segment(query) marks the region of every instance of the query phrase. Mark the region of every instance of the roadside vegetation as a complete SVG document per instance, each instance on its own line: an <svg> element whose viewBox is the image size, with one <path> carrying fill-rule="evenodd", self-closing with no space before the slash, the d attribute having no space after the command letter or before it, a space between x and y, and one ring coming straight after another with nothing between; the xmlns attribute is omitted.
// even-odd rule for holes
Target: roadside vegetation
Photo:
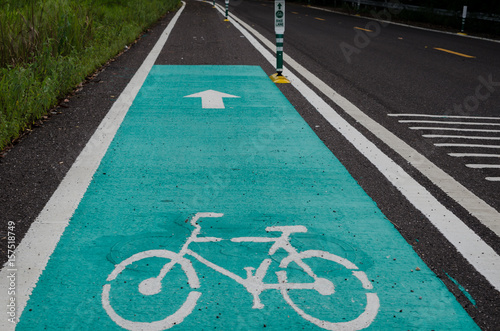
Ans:
<svg viewBox="0 0 500 331"><path fill-rule="evenodd" d="M63 97L90 74L124 49L125 45L130 44L149 26L169 11L179 6L179 0L0 0L0 151L10 144L20 133L29 128Z"/></svg>

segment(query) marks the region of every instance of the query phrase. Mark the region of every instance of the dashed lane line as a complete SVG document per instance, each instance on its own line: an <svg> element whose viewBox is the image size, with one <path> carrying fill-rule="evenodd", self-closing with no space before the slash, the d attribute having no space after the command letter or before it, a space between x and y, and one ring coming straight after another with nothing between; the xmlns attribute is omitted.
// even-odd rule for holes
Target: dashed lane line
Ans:
<svg viewBox="0 0 500 331"><path fill-rule="evenodd" d="M354 27L354 29L355 29L367 32L374 32L371 30L359 27Z"/></svg>
<svg viewBox="0 0 500 331"><path fill-rule="evenodd" d="M477 57L461 53L446 49L434 47L434 49L440 51L455 55L466 58L475 58Z"/></svg>

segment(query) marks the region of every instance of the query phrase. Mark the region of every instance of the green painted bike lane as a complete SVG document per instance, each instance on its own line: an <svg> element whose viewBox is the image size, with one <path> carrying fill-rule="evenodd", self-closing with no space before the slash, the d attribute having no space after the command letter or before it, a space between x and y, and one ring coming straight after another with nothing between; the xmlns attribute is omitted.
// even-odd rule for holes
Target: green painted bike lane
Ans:
<svg viewBox="0 0 500 331"><path fill-rule="evenodd" d="M38 282L17 326L18 330L44 329L149 330L173 329L190 330L330 329L471 330L478 328L444 285L421 260L341 164L314 133L259 66L154 66L124 120ZM202 98L197 93L208 91Z"/></svg>

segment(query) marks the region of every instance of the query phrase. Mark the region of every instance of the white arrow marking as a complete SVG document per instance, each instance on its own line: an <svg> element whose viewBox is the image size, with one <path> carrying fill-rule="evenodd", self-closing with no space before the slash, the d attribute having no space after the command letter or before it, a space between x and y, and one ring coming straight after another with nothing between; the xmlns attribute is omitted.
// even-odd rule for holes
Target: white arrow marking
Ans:
<svg viewBox="0 0 500 331"><path fill-rule="evenodd" d="M225 109L223 98L239 98L241 97L228 94L213 90L207 90L205 91L186 96L184 97L195 98L202 98L202 108L213 109Z"/></svg>

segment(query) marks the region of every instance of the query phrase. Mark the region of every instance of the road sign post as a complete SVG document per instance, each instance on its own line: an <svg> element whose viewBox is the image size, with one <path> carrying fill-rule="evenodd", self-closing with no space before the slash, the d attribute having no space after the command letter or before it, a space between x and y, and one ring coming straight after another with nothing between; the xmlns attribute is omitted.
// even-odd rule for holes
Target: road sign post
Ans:
<svg viewBox="0 0 500 331"><path fill-rule="evenodd" d="M225 0L225 21L229 21L228 13L229 1L230 0Z"/></svg>
<svg viewBox="0 0 500 331"><path fill-rule="evenodd" d="M276 62L277 60L276 69L276 73L270 77L275 83L291 83L282 75L283 67L283 45L285 26L285 0L275 0L274 13L275 24L276 46Z"/></svg>
<svg viewBox="0 0 500 331"><path fill-rule="evenodd" d="M465 6L463 7L462 22L461 33L464 33L465 21L466 21L467 13L467 6Z"/></svg>

